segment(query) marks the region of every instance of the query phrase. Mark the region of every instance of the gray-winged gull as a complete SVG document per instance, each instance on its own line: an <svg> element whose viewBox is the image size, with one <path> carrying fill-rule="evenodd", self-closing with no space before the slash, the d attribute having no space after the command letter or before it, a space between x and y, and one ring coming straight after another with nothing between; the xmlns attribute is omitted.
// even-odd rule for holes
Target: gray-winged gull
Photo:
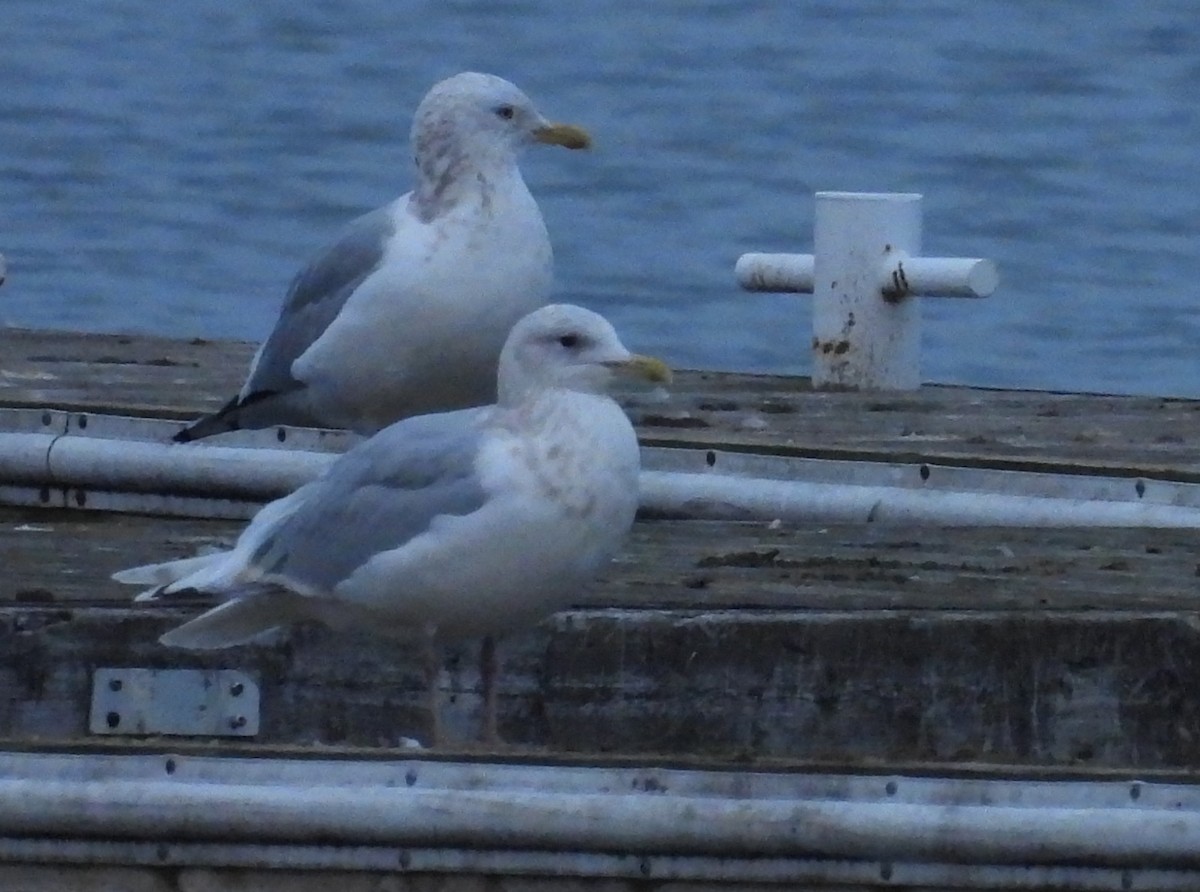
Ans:
<svg viewBox="0 0 1200 892"><path fill-rule="evenodd" d="M670 371L657 359L630 354L602 316L572 305L549 305L528 315L513 328L499 360L497 404L410 418L391 425L338 458L318 479L261 509L228 552L125 570L113 576L120 582L159 586L138 599L161 601L173 593L201 591L221 597L223 603L162 636L163 644L196 649L218 648L247 642L296 620L315 619L335 628L357 627L423 644L434 741L441 735L435 701L440 643L499 634L532 624L570 601L612 558L629 531L638 505L639 450L631 422L605 389L616 373L630 373L652 381L668 381ZM483 739L496 740L493 656L485 646Z"/></svg>
<svg viewBox="0 0 1200 892"><path fill-rule="evenodd" d="M215 414L201 418L173 438L182 443L231 430L285 424L341 428L369 434L402 417L489 403L495 399L495 364L508 331L523 315L546 303L552 279L552 251L543 218L516 165L519 150L534 142L580 149L590 145L588 134L576 126L548 122L520 89L499 77L467 71L435 84L419 105L413 121L411 139L416 165L415 188L395 201L352 222L337 241L317 256L293 281L273 331L259 349L241 392Z"/></svg>

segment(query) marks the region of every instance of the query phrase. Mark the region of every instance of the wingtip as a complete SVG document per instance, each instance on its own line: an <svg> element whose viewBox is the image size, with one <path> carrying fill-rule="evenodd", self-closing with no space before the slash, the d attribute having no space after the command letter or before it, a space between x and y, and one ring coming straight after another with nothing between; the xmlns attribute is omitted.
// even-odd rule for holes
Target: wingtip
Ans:
<svg viewBox="0 0 1200 892"><path fill-rule="evenodd" d="M236 397L215 413L204 416L194 421L173 435L171 441L177 443L187 443L218 434L239 430L241 426L238 416L238 411L242 405Z"/></svg>

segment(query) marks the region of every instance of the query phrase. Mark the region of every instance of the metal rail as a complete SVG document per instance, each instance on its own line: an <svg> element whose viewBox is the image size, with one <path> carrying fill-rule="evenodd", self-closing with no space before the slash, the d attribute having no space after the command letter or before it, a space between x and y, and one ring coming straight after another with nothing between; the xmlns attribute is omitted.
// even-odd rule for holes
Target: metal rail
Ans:
<svg viewBox="0 0 1200 892"><path fill-rule="evenodd" d="M1200 788L1191 784L1112 781L924 777L430 761L414 758L379 761L144 755L0 753L0 860L237 866L505 874L531 876L714 880L728 883L885 882L894 887L950 884L961 888L1185 889L1200 881Z"/></svg>
<svg viewBox="0 0 1200 892"><path fill-rule="evenodd" d="M642 506L648 512L676 517L836 523L919 523L980 526L1200 528L1200 485L1146 478L965 468L924 463L837 461L711 450L647 447L643 449ZM219 445L169 443L177 424L163 420L44 410L0 409L0 504L138 512L180 516L248 518L266 501L288 493L314 477L356 438L344 433L298 429L247 431L221 440Z"/></svg>

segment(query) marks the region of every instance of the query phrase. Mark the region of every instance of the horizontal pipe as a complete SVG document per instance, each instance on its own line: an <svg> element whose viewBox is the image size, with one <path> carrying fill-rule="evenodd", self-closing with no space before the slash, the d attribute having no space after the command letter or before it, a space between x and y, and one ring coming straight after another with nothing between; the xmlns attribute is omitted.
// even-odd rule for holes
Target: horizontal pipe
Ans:
<svg viewBox="0 0 1200 892"><path fill-rule="evenodd" d="M742 255L735 264L735 274L740 287L745 291L776 293L814 293L814 273L815 257L810 254L786 254L748 253Z"/></svg>
<svg viewBox="0 0 1200 892"><path fill-rule="evenodd" d="M178 841L219 840L280 843L427 846L741 856L811 855L827 858L928 859L958 862L1180 867L1200 865L1200 813L1184 810L1137 808L1024 807L790 799L725 799L641 793L603 794L331 785L268 785L160 780L78 781L0 780L0 835L123 838Z"/></svg>
<svg viewBox="0 0 1200 892"><path fill-rule="evenodd" d="M954 526L1109 527L1200 528L1200 509L1152 502L1112 501L1043 497L986 492L930 490L874 485L849 485L669 471L643 471L641 478L641 507L662 514L692 518L780 520L794 522L855 523L925 523Z"/></svg>
<svg viewBox="0 0 1200 892"><path fill-rule="evenodd" d="M881 293L893 294L898 293L936 297L985 297L993 293L998 286L998 273L995 265L991 260L975 258L909 257L892 256L884 261L879 274L878 286ZM746 291L780 293L813 293L815 285L815 257L809 254L780 254L748 253L741 256L735 266L735 274L740 286Z"/></svg>
<svg viewBox="0 0 1200 892"><path fill-rule="evenodd" d="M119 440L81 436L59 436L23 434L0 434L0 472L13 474L11 481L113 491L191 494L265 500L285 495L312 479L337 456L309 451L239 447L182 445L132 440Z"/></svg>
<svg viewBox="0 0 1200 892"><path fill-rule="evenodd" d="M696 473L684 470L644 470L641 477L641 507L658 513L691 518L727 518L854 523L926 523L969 526L1003 525L1052 527L1075 526L1200 528L1200 508L1149 500L1087 498L962 489L938 489L864 483L842 483L787 479L761 474ZM59 434L0 433L0 483L39 487L70 487L82 490L262 502L285 495L312 479L337 456L329 453L290 449L189 445Z"/></svg>
<svg viewBox="0 0 1200 892"><path fill-rule="evenodd" d="M899 281L904 280L908 286L897 289L903 292L921 296L982 298L990 295L998 288L999 278L995 264L991 260L976 258L911 257L891 259L885 263L882 286L885 291L894 292Z"/></svg>
<svg viewBox="0 0 1200 892"><path fill-rule="evenodd" d="M592 853L409 847L401 851L403 869L410 874L464 874L490 878L488 887L498 890L531 888L531 877L558 878L606 878L603 889L622 890L665 887L750 889L820 888L879 888L884 875L887 888L1014 890L1056 889L1060 892L1109 892L1122 888L1151 889L1160 892L1195 892L1200 886L1200 873L1194 870L1124 869L1067 866L983 865L904 861L875 862L816 858L740 858L657 855L636 857L619 853ZM63 881L62 865L152 865L250 869L239 877L242 889L272 869L322 871L396 871L399 853L392 847L267 846L220 842L181 844L33 838L0 838L0 862L19 862L24 888L61 888ZM326 888L330 881L296 877L287 884L288 890Z"/></svg>
<svg viewBox="0 0 1200 892"><path fill-rule="evenodd" d="M48 484L51 480L48 461L50 451L58 435L53 433L45 433L10 432L0 434L0 483L23 484L33 486L42 486Z"/></svg>

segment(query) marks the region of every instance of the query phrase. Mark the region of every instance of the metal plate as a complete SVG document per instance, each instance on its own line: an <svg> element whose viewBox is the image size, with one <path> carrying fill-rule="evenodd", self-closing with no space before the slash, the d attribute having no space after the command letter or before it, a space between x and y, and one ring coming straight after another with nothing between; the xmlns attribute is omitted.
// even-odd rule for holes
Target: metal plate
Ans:
<svg viewBox="0 0 1200 892"><path fill-rule="evenodd" d="M89 731L101 735L155 735L245 737L255 736L259 729L259 690L257 684L247 673L237 670L102 668L94 672Z"/></svg>

